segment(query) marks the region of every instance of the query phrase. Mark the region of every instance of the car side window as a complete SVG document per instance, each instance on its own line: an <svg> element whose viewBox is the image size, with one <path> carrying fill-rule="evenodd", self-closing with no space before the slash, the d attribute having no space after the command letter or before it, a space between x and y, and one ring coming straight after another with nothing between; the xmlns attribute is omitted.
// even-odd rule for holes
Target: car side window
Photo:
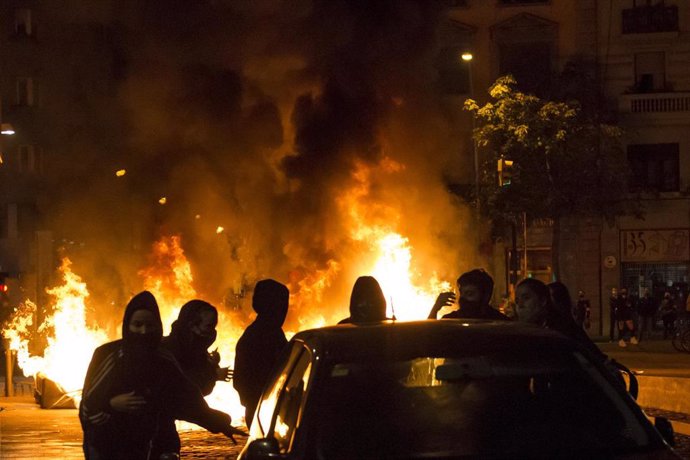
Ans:
<svg viewBox="0 0 690 460"><path fill-rule="evenodd" d="M258 438L267 436L269 432L280 394L290 373L301 354L304 346L300 343L293 344L288 353L283 354L278 366L272 382L267 387L268 391L265 391L257 409L257 423L252 424L251 435Z"/></svg>
<svg viewBox="0 0 690 460"><path fill-rule="evenodd" d="M279 445L281 454L289 451L291 447L296 427L299 425L300 418L304 405L305 399L305 393L311 372L311 351L305 346L301 344L301 352L291 373L290 373L285 385L278 399L278 404L276 410L276 416L273 434Z"/></svg>

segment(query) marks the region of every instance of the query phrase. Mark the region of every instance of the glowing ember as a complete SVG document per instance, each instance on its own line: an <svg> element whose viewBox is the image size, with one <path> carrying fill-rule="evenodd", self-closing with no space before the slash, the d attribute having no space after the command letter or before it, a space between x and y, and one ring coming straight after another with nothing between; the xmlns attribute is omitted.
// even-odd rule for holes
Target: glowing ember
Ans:
<svg viewBox="0 0 690 460"><path fill-rule="evenodd" d="M121 169L115 172L117 177L122 177L126 174L126 170L125 169Z"/></svg>
<svg viewBox="0 0 690 460"><path fill-rule="evenodd" d="M162 197L158 200L159 204L164 205L167 203L167 197Z"/></svg>
<svg viewBox="0 0 690 460"><path fill-rule="evenodd" d="M220 226L218 226L216 230L217 235L218 234L220 234L224 231L224 227Z"/></svg>

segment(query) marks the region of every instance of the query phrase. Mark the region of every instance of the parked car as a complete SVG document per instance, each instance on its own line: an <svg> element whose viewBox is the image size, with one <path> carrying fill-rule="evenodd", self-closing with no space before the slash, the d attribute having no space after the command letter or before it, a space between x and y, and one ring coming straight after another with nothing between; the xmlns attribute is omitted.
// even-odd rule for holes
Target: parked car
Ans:
<svg viewBox="0 0 690 460"><path fill-rule="evenodd" d="M369 325L344 325L304 331L292 337L272 381L266 386L250 429L250 437L239 458L243 460L270 459L450 458L467 457L526 458L678 458L615 377L575 342L550 331L512 323L450 320L401 323L388 322Z"/></svg>

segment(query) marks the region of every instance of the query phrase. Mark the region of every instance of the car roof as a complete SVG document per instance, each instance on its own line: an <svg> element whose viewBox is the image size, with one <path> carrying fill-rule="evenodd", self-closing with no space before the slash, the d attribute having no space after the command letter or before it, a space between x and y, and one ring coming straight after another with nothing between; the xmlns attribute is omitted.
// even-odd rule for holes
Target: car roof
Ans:
<svg viewBox="0 0 690 460"><path fill-rule="evenodd" d="M357 324L346 324L303 331L293 336L292 341L302 341L317 354L330 357L338 360L387 358L391 357L436 356L515 352L526 352L545 350L571 352L580 348L575 342L557 333L541 328L508 321L495 321L444 319L407 322L386 321L377 323Z"/></svg>

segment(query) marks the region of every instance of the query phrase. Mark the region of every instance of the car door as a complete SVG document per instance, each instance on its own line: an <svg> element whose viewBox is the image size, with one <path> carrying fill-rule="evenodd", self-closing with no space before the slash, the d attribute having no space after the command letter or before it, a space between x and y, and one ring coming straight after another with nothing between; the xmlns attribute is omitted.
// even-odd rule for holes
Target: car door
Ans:
<svg viewBox="0 0 690 460"><path fill-rule="evenodd" d="M276 373L274 380L267 388L258 407L255 422L252 427L251 442L263 438L272 440L271 444L275 454L282 454L286 456L292 452L297 431L303 410L312 368L312 352L302 341L296 341L292 343L281 371Z"/></svg>

